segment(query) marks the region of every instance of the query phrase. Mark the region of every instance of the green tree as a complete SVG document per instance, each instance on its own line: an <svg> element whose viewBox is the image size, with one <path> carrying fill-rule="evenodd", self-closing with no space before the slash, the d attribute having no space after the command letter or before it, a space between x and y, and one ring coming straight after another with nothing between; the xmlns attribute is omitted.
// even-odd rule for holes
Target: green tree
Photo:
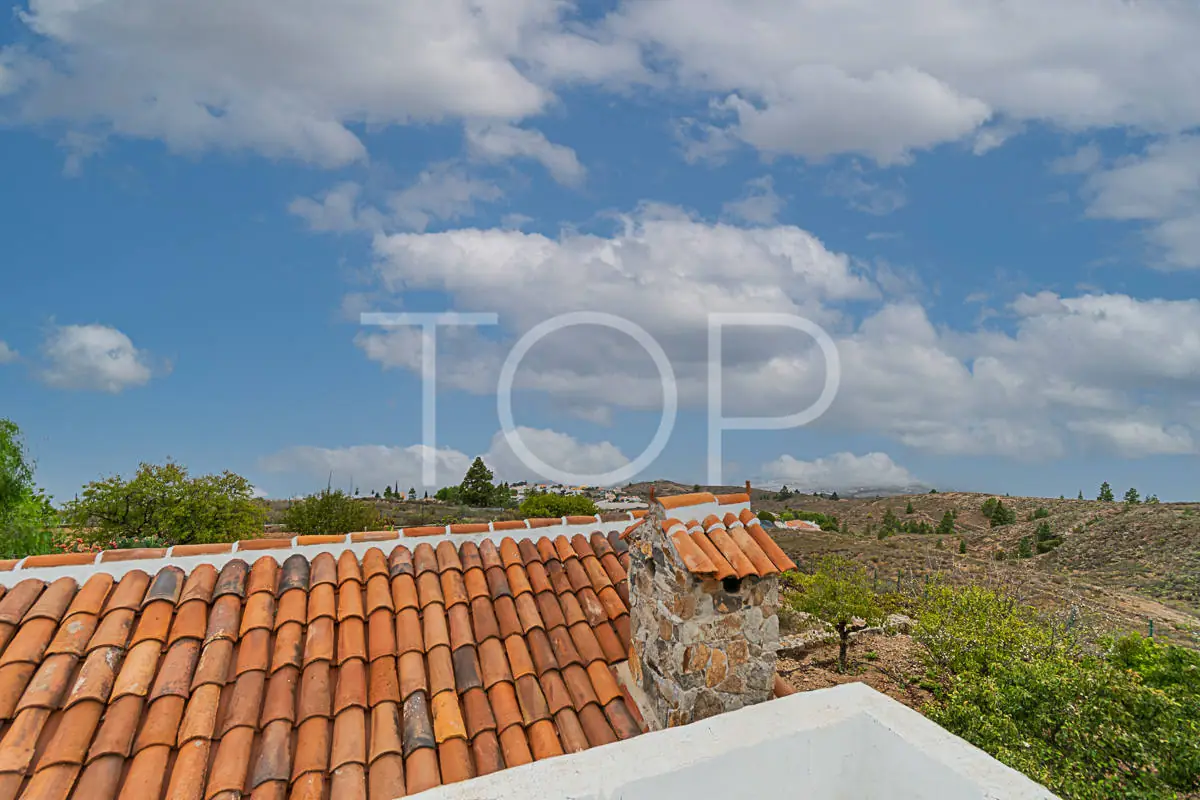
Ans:
<svg viewBox="0 0 1200 800"><path fill-rule="evenodd" d="M836 501L840 500L838 493L838 492L834 491L830 496L830 500Z"/></svg>
<svg viewBox="0 0 1200 800"><path fill-rule="evenodd" d="M1005 525L1014 523L1016 520L1016 513L1010 508L1005 506L1000 499L993 497L984 502L981 509L984 516L989 519L991 527L999 527Z"/></svg>
<svg viewBox="0 0 1200 800"><path fill-rule="evenodd" d="M1080 490L1077 499L1080 500L1084 500L1084 498L1082 490Z"/></svg>
<svg viewBox="0 0 1200 800"><path fill-rule="evenodd" d="M1024 536L1019 541L1018 554L1018 558L1030 558L1033 554L1033 537L1029 536Z"/></svg>
<svg viewBox="0 0 1200 800"><path fill-rule="evenodd" d="M1098 501L1111 502L1114 500L1114 495L1109 483L1106 481L1102 483L1097 499Z"/></svg>
<svg viewBox="0 0 1200 800"><path fill-rule="evenodd" d="M1050 516L1050 512L1046 508L1042 507L1038 507L1032 514L1031 519L1036 520L1047 518Z"/></svg>
<svg viewBox="0 0 1200 800"><path fill-rule="evenodd" d="M292 503L284 512L283 523L288 531L297 535L338 534L377 529L382 525L382 520L374 505L356 500L339 489L327 489Z"/></svg>
<svg viewBox="0 0 1200 800"><path fill-rule="evenodd" d="M443 487L435 492L435 499L449 503L457 504L461 502L461 491L459 486L450 486L448 487Z"/></svg>
<svg viewBox="0 0 1200 800"><path fill-rule="evenodd" d="M261 535L266 517L266 508L253 498L253 487L246 478L231 472L191 477L186 468L172 461L162 465L142 463L133 477L127 480L118 475L89 483L78 498L65 505L64 515L68 523L87 532L82 538L89 541L112 542L158 540L167 545L237 541Z"/></svg>
<svg viewBox="0 0 1200 800"><path fill-rule="evenodd" d="M967 547L965 539L959 539L959 545L958 552L961 554L967 554Z"/></svg>
<svg viewBox="0 0 1200 800"><path fill-rule="evenodd" d="M537 494L528 497L522 502L519 508L520 514L527 518L554 518L566 516L594 515L598 512L595 504L591 499L581 495Z"/></svg>
<svg viewBox="0 0 1200 800"><path fill-rule="evenodd" d="M51 498L43 493L34 483L34 464L27 454L19 427L10 420L0 418L0 557L14 558L51 552L52 543L51 529L57 524L57 516L51 504Z"/></svg>
<svg viewBox="0 0 1200 800"><path fill-rule="evenodd" d="M882 530L887 536L897 532L899 528L899 520L890 507L886 509L882 522Z"/></svg>
<svg viewBox="0 0 1200 800"><path fill-rule="evenodd" d="M785 484L783 485L776 495L775 500L785 500L790 497L792 493Z"/></svg>
<svg viewBox="0 0 1200 800"><path fill-rule="evenodd" d="M1144 502L1147 504L1157 504L1160 502L1156 494L1152 494L1147 496Z"/></svg>
<svg viewBox="0 0 1200 800"><path fill-rule="evenodd" d="M1132 487L1124 494L1124 503L1132 505L1141 503L1140 495L1137 489Z"/></svg>
<svg viewBox="0 0 1200 800"><path fill-rule="evenodd" d="M915 513L914 507L911 501L908 501L905 511L906 514L911 514Z"/></svg>
<svg viewBox="0 0 1200 800"><path fill-rule="evenodd" d="M881 622L884 615L878 597L871 587L871 581L865 568L842 556L828 555L821 558L814 573L810 575L799 575L796 581L798 589L787 594L786 601L792 610L810 614L832 625L839 635L839 671L845 672L847 665L847 654L850 634Z"/></svg>
<svg viewBox="0 0 1200 800"><path fill-rule="evenodd" d="M937 527L936 532L940 535L952 535L955 530L955 518L951 511L947 510L943 515Z"/></svg>
<svg viewBox="0 0 1200 800"><path fill-rule="evenodd" d="M487 507L491 505L495 495L495 487L493 483L493 474L480 457L477 457L468 469L459 487L459 496L462 503L474 507Z"/></svg>

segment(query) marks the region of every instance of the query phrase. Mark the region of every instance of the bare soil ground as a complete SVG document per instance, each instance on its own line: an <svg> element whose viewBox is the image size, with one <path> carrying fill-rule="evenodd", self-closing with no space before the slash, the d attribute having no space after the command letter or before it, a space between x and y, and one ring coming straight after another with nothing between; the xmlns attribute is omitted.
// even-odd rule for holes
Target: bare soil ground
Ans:
<svg viewBox="0 0 1200 800"><path fill-rule="evenodd" d="M923 649L908 636L896 635L870 634L859 638L851 644L848 656L848 668L846 674L838 671L838 646L834 644L815 647L796 657L781 656L777 662L777 672L799 691L807 691L853 682L862 682L919 711L933 696L921 686L925 670L921 655Z"/></svg>

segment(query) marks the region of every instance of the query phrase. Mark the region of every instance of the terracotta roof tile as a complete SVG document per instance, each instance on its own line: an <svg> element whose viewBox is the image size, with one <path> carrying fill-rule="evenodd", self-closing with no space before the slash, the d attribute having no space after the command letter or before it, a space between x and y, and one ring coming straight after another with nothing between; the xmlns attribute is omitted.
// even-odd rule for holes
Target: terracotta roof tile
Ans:
<svg viewBox="0 0 1200 800"><path fill-rule="evenodd" d="M608 668L628 650L628 605L620 590L627 582L617 546L601 534L457 544L447 540L382 551L249 556L226 564L127 572L118 582L99 572L81 586L71 579L18 581L0 595L0 721L0 775L0 797L7 776L16 776L13 792L32 798L91 796L136 800L265 798L394 797L607 742L641 729ZM268 539L238 545L248 552L277 546ZM308 544L338 545L340 537L317 537Z"/></svg>
<svg viewBox="0 0 1200 800"><path fill-rule="evenodd" d="M658 502L667 510L703 504L718 503L716 496L707 492L694 493L670 496L658 498Z"/></svg>

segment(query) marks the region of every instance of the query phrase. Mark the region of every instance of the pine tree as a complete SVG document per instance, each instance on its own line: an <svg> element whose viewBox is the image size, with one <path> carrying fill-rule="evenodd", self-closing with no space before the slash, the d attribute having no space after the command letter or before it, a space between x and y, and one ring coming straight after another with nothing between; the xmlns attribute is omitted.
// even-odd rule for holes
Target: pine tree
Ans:
<svg viewBox="0 0 1200 800"><path fill-rule="evenodd" d="M1109 483L1106 481L1102 483L1097 499L1098 501L1107 502L1112 502L1114 499L1114 495Z"/></svg>
<svg viewBox="0 0 1200 800"><path fill-rule="evenodd" d="M1136 488L1131 488L1124 494L1124 502L1131 505L1141 503L1140 494Z"/></svg>
<svg viewBox="0 0 1200 800"><path fill-rule="evenodd" d="M492 482L494 475L486 466L481 457L477 457L469 468L460 486L460 500L467 505L477 507L485 507L490 504L494 496L495 488Z"/></svg>
<svg viewBox="0 0 1200 800"><path fill-rule="evenodd" d="M834 501L838 501L840 499L838 494L835 490L830 496L829 500L830 499Z"/></svg>
<svg viewBox="0 0 1200 800"><path fill-rule="evenodd" d="M1084 498L1082 490L1080 490L1078 494L1078 500L1084 500Z"/></svg>
<svg viewBox="0 0 1200 800"><path fill-rule="evenodd" d="M951 511L947 510L944 514L937 528L938 535L953 535L955 526L955 519Z"/></svg>
<svg viewBox="0 0 1200 800"><path fill-rule="evenodd" d="M910 514L916 513L914 507L911 501L909 501L906 506L905 513Z"/></svg>
<svg viewBox="0 0 1200 800"><path fill-rule="evenodd" d="M1030 558L1033 554L1033 537L1029 536L1020 538L1018 550L1018 558Z"/></svg>
<svg viewBox="0 0 1200 800"><path fill-rule="evenodd" d="M967 547L966 543L964 539L959 539L959 547L958 552L961 554L967 554Z"/></svg>
<svg viewBox="0 0 1200 800"><path fill-rule="evenodd" d="M408 501L416 501L416 492L415 487L410 487L407 497Z"/></svg>

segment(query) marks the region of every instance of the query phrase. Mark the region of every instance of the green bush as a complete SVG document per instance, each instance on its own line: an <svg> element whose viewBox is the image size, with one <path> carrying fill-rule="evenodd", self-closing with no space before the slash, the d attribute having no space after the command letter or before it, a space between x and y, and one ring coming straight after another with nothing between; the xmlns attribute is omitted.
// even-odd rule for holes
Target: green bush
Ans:
<svg viewBox="0 0 1200 800"><path fill-rule="evenodd" d="M526 498L519 507L520 514L527 518L534 518L559 517L577 515L594 515L598 512L595 503L590 499L581 495L536 494Z"/></svg>
<svg viewBox="0 0 1200 800"><path fill-rule="evenodd" d="M931 719L1066 798L1171 798L1200 788L1200 654L1133 636L1097 647L1084 645L1067 629L998 592L975 586L959 590L940 585L932 588L918 611L913 637L926 647L930 668L939 677L938 698L924 710Z"/></svg>
<svg viewBox="0 0 1200 800"><path fill-rule="evenodd" d="M283 523L287 531L299 535L340 534L377 529L384 523L373 503L354 499L341 490L327 490L311 495L295 502L284 511Z"/></svg>
<svg viewBox="0 0 1200 800"><path fill-rule="evenodd" d="M227 471L220 474L191 477L183 466L169 462L161 466L143 463L129 481L116 476L87 484L79 498L65 505L64 515L69 524L79 529L86 542L106 544L114 541L155 537L168 545L235 541L261 536L267 510L253 498L253 486L243 477Z"/></svg>

